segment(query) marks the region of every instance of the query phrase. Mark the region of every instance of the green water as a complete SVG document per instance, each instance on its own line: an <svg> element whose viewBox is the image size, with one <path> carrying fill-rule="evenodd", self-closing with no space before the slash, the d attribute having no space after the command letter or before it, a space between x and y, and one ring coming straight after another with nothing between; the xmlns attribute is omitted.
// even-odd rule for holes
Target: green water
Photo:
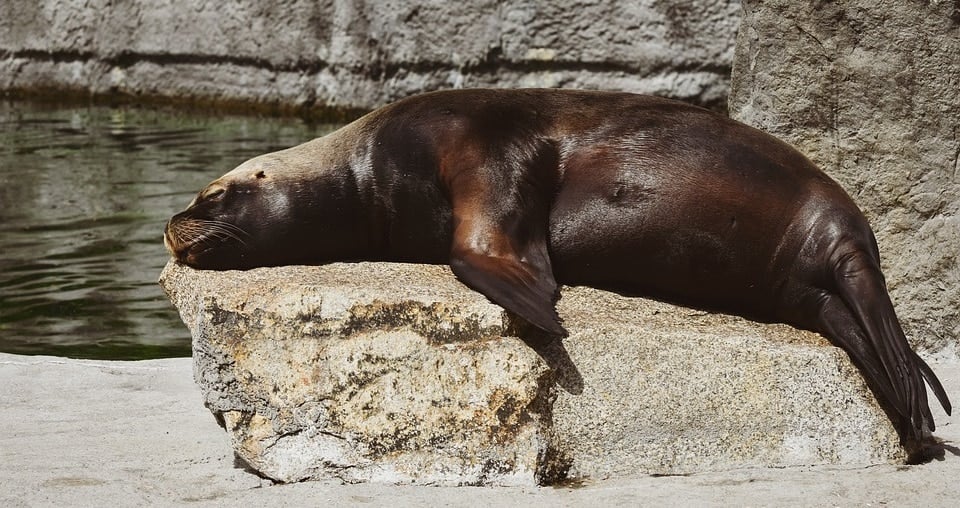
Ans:
<svg viewBox="0 0 960 508"><path fill-rule="evenodd" d="M0 102L0 352L106 359L141 359L191 355L189 333L155 281L168 258L162 243L162 227L170 215L184 208L203 185L250 157L303 142L327 132L336 126L307 124L300 120L226 116L208 116L142 108L68 107Z"/></svg>

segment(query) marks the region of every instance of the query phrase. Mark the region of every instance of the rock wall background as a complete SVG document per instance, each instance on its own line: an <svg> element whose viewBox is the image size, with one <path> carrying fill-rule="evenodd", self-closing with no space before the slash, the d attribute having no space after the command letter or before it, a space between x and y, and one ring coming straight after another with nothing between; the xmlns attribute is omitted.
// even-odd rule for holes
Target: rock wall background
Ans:
<svg viewBox="0 0 960 508"><path fill-rule="evenodd" d="M960 246L960 5L959 1L847 0L831 2L794 2L787 0L746 0L734 67L730 106L731 115L788 141L810 157L845 187L869 218L876 233L891 295L909 337L924 351L955 351L960 332L960 268L956 262Z"/></svg>
<svg viewBox="0 0 960 508"><path fill-rule="evenodd" d="M143 0L117 1L7 0L0 4L0 91L66 90L95 94L124 94L207 101L250 103L287 108L323 106L367 110L401 97L432 89L487 86L553 86L612 89L666 95L716 107L724 106L740 8L737 0L643 0L631 2L581 1L482 0L470 2L391 0Z"/></svg>

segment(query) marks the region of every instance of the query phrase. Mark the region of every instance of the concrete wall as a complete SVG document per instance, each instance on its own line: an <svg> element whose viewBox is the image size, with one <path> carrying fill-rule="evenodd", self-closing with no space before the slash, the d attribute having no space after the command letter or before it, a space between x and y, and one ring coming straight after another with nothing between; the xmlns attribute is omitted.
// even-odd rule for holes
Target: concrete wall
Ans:
<svg viewBox="0 0 960 508"><path fill-rule="evenodd" d="M0 90L10 92L49 90L257 104L295 108L321 106L368 109L407 95L439 88L491 86L505 87L534 86L609 89L661 94L721 108L725 104L740 8L738 0L544 1L519 0L458 2L435 0L274 0L6 0L0 4Z"/></svg>
<svg viewBox="0 0 960 508"><path fill-rule="evenodd" d="M906 2L899 0L839 0L819 5L789 0L746 0L737 50L730 103L731 116L789 141L841 183L867 215L876 234L890 293L909 338L921 350L957 354L960 334L960 58L960 1Z"/></svg>

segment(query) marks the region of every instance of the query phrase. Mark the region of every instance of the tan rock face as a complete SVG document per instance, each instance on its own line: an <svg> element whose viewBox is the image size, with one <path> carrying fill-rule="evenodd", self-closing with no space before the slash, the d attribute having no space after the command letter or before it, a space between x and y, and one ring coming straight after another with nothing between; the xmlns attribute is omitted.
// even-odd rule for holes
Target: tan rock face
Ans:
<svg viewBox="0 0 960 508"><path fill-rule="evenodd" d="M918 350L956 357L960 324L960 162L960 5L951 1L907 2L896 0L847 0L827 2L799 2L787 0L746 0L733 71L730 110L733 117L771 133L793 144L844 186L870 220L875 231L892 300L909 338Z"/></svg>
<svg viewBox="0 0 960 508"><path fill-rule="evenodd" d="M433 288L421 286L421 292L399 298L388 288L414 274L396 269L380 273L382 286L377 290L348 285L314 269L302 268L215 273L170 266L163 280L198 337L194 343L196 376L212 412L221 415L239 456L263 474L284 482L332 476L347 481L381 480L395 482L448 483L451 476L459 483L529 484L547 447L541 411L548 409L551 383L539 379L549 375L547 366L517 338L503 338L502 311L481 299L432 301L427 297ZM299 291L290 291L290 281L303 281ZM187 289L184 281L193 276L195 285ZM428 267L425 280L438 267ZM260 275L250 282L245 275Z"/></svg>
<svg viewBox="0 0 960 508"><path fill-rule="evenodd" d="M534 485L572 478L619 477L650 473L673 474L761 465L870 464L904 459L895 432L845 355L815 335L780 325L762 325L587 288L565 288L559 309L572 336L545 346L497 306L459 283L446 267L381 263L339 264L223 272L198 271L170 263L160 280L193 335L195 374L209 409L224 423L237 455L265 476L284 482L323 478L396 483Z"/></svg>

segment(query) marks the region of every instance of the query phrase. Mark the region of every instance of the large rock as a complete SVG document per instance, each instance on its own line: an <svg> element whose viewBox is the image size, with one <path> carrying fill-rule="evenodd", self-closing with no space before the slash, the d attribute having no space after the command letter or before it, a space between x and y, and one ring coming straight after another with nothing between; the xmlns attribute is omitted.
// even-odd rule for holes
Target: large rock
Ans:
<svg viewBox="0 0 960 508"><path fill-rule="evenodd" d="M66 2L55 0L6 0L0 4L0 90L64 89L97 94L115 93L309 108L314 105L369 109L398 98L433 89L487 86L554 86L614 89L662 94L719 106L725 102L740 3L727 0L697 0L687 3L659 0L628 2L531 2L526 0L453 2L440 1L288 0L283 1L235 0L226 5L220 0L155 1L151 0Z"/></svg>
<svg viewBox="0 0 960 508"><path fill-rule="evenodd" d="M960 58L960 3L947 1L905 2L898 0L841 0L830 2L799 2L787 0L744 0L744 18L738 38L730 102L731 116L781 137L799 148L842 184L864 210L876 232L891 295L908 336L919 349L955 356L960 335L960 268L956 257L960 249Z"/></svg>
<svg viewBox="0 0 960 508"><path fill-rule="evenodd" d="M498 307L459 283L445 266L364 263L219 272L194 270L170 263L160 280L193 335L195 374L209 409L223 422L238 456L264 475L283 482L320 478L426 484L540 484L569 479L688 473L755 466L786 466L820 464L871 464L903 460L904 454L892 425L844 354L816 335L781 325L764 325L583 287L565 288L558 308L571 337L550 344Z"/></svg>

